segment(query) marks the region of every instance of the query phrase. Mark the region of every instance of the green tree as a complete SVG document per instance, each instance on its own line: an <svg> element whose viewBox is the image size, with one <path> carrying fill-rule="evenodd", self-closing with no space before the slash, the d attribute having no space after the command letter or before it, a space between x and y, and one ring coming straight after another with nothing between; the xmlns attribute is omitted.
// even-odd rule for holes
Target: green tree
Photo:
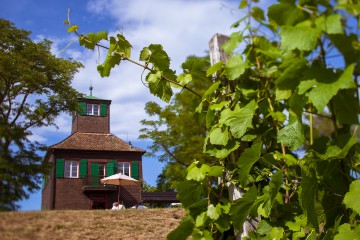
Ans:
<svg viewBox="0 0 360 240"><path fill-rule="evenodd" d="M47 166L42 162L39 153L45 146L36 142L32 142L28 140L32 134L31 130L36 127L54 125L54 120L61 112L77 110L77 104L76 99L78 95L77 91L70 86L73 76L82 64L58 58L51 54L50 49L51 42L47 40L36 43L29 38L30 32L16 28L14 24L4 19L0 19L0 101L1 105L0 110L0 210L15 210L19 207L15 202L28 197L28 193L38 190L41 174L46 174L48 170Z"/></svg>
<svg viewBox="0 0 360 240"><path fill-rule="evenodd" d="M360 181L355 178L360 172L360 146L357 131L359 111L358 78L360 67L359 19L360 11L358 0L323 1L309 0L282 0L270 6L265 13L257 4L258 0L242 0L239 7L247 9L247 16L233 24L234 32L222 47L231 58L226 62L220 62L207 69L206 76L217 75L213 83L203 95L190 88L183 74L177 75L170 67L170 59L160 44L152 44L141 51L139 62L130 59L131 45L121 33L111 38L102 32L83 35L78 33L78 27L70 24L68 31L78 34L80 43L91 50L102 39L109 40L107 59L97 68L102 76L109 76L111 69L123 61L134 62L147 70L146 81L152 94L168 102L173 94L172 86L180 86L201 100L195 111L205 120L207 131L203 149L208 155L217 158L211 163L195 159L186 170L186 180L177 185L178 196L187 213L178 228L168 235L168 239L186 239L190 235L195 239L230 239L240 236L253 239L354 239L360 236L360 210L357 198ZM333 126L331 132L317 134L314 116L330 118ZM249 221L258 222L251 233L242 227ZM238 190L241 198L234 198L232 191ZM219 184L213 184L212 178L220 178ZM299 157L300 149L304 155Z"/></svg>
<svg viewBox="0 0 360 240"><path fill-rule="evenodd" d="M212 160L212 158L203 153L203 146L206 133L206 128L205 124L198 121L198 115L195 110L201 99L194 98L189 91L179 91L168 105L162 108L156 102L147 102L145 109L146 112L153 120L142 120L141 122L144 128L140 130L141 134L139 139L152 139L152 145L149 147L152 152L146 153L151 156L158 156L159 161L166 163L162 172L158 177L157 182L157 188L161 191L171 191L175 190L178 183L184 180L186 175L185 172L186 168L196 159L203 161L204 163ZM200 58L192 56L188 58L186 62L182 64L183 72L183 80L187 86L201 94L211 85L212 79L206 76L206 70L210 65L208 57Z"/></svg>

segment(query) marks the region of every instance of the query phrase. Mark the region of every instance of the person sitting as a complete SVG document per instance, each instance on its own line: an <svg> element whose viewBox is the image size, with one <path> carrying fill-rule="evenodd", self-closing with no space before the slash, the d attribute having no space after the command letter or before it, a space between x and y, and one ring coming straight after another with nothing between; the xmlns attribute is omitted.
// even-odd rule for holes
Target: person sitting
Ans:
<svg viewBox="0 0 360 240"><path fill-rule="evenodd" d="M124 205L117 203L119 202L114 202L113 205L112 210L119 210L126 209Z"/></svg>
<svg viewBox="0 0 360 240"><path fill-rule="evenodd" d="M120 204L118 204L118 208L119 210L126 209L124 205Z"/></svg>
<svg viewBox="0 0 360 240"><path fill-rule="evenodd" d="M119 205L118 202L114 202L113 205L112 209L110 210L118 210L119 209L118 206Z"/></svg>

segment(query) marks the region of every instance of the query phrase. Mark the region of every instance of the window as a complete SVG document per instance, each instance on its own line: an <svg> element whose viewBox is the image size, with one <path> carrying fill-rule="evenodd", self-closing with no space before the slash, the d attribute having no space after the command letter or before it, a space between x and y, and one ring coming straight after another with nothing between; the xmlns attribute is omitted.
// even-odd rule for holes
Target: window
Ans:
<svg viewBox="0 0 360 240"><path fill-rule="evenodd" d="M121 173L125 175L130 176L130 163L128 162L119 162L118 165L118 173Z"/></svg>
<svg viewBox="0 0 360 240"><path fill-rule="evenodd" d="M100 109L98 104L86 104L86 114L89 115L99 116L99 109Z"/></svg>
<svg viewBox="0 0 360 240"><path fill-rule="evenodd" d="M99 165L99 175L103 177L104 176L106 175L106 165L101 163Z"/></svg>
<svg viewBox="0 0 360 240"><path fill-rule="evenodd" d="M78 172L79 166L79 162L77 161L65 161L65 166L64 177L67 178L78 178L79 176Z"/></svg>

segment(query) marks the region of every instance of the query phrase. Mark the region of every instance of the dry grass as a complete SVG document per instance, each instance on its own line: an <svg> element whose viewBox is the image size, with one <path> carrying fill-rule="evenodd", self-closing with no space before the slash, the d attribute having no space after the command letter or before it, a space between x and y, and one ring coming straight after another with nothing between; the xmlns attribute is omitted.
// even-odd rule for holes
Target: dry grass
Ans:
<svg viewBox="0 0 360 240"><path fill-rule="evenodd" d="M183 209L128 209L119 211L103 210L93 210L73 211L69 210L59 211L17 212L4 212L0 213L0 239L6 240L25 239L64 239L68 240L75 239L139 239L165 239L168 233L177 227L185 213Z"/></svg>

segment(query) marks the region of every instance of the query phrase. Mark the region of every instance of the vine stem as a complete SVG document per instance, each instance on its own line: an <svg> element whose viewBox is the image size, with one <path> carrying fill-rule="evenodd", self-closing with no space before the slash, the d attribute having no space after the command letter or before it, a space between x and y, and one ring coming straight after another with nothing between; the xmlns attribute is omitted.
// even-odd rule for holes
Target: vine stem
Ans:
<svg viewBox="0 0 360 240"><path fill-rule="evenodd" d="M310 125L310 145L313 145L313 123L314 125L313 121L313 117L312 110L313 112L312 106L311 104L310 109L310 113L309 117Z"/></svg>
<svg viewBox="0 0 360 240"><path fill-rule="evenodd" d="M196 96L200 98L202 98L202 95L201 95L188 87L185 85L183 85L173 80L167 78L163 76L161 76L161 79L187 90L188 91L192 93ZM149 68L147 64L146 65L133 60L127 57L121 56L121 60L123 60L128 61L149 71L151 72L155 71L150 68ZM109 50L109 47L102 45L98 43L94 43L96 44L94 45L104 49ZM82 37L75 29L74 33L80 38ZM83 39L86 41L90 43L92 43L92 42L86 39Z"/></svg>

